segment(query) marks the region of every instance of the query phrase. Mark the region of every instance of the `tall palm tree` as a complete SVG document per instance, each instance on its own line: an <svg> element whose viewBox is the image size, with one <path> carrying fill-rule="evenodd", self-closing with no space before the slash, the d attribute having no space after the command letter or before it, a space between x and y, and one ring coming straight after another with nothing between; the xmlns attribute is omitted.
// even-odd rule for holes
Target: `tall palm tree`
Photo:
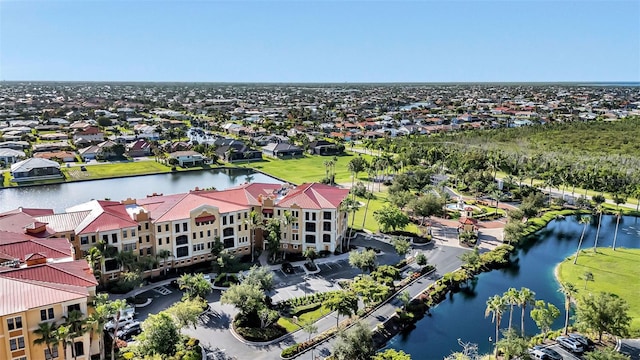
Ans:
<svg viewBox="0 0 640 360"><path fill-rule="evenodd" d="M566 282L561 282L560 285L559 292L563 293L565 300L565 323L564 330L565 336L568 332L569 316L571 306L571 302L577 292L577 290L573 284Z"/></svg>
<svg viewBox="0 0 640 360"><path fill-rule="evenodd" d="M105 292L97 295L93 302L93 311L86 319L87 330L90 331L90 344L92 344L94 333L98 334L98 342L99 346L100 360L104 360L105 356L104 347L104 324L111 318L112 314L110 311L109 306L108 296Z"/></svg>
<svg viewBox="0 0 640 360"><path fill-rule="evenodd" d="M126 271L131 271L137 259L135 255L132 251L121 251L117 253L114 257L118 263L121 267L121 269L126 269Z"/></svg>
<svg viewBox="0 0 640 360"><path fill-rule="evenodd" d="M67 360L67 348L69 345L73 345L73 335L70 330L69 326L61 325L56 329L55 335L56 339L56 343L62 342L63 348L64 359ZM72 357L74 352L72 346ZM114 360L116 359L111 359Z"/></svg>
<svg viewBox="0 0 640 360"><path fill-rule="evenodd" d="M584 216L580 218L579 223L584 225L581 236L579 242L575 258L573 264L576 264L577 262L581 247L581 246L586 230L587 227L590 222L590 217L586 216Z"/></svg>
<svg viewBox="0 0 640 360"><path fill-rule="evenodd" d="M512 321L513 309L514 307L517 303L519 295L519 293L517 289L512 287L513 288L509 288L503 295L503 298L506 305L509 305L509 322L508 329L510 330L512 327Z"/></svg>
<svg viewBox="0 0 640 360"><path fill-rule="evenodd" d="M535 302L535 293L528 288L522 287L518 293L517 303L521 308L521 336L524 337L524 317L526 306L529 304L533 305Z"/></svg>
<svg viewBox="0 0 640 360"><path fill-rule="evenodd" d="M126 301L122 300L116 300L111 302L108 308L109 313L114 316L114 325L115 323L114 331L114 335L111 348L111 360L115 360L115 349L117 341L117 337L116 335L119 329L119 323L121 315L127 306Z"/></svg>
<svg viewBox="0 0 640 360"><path fill-rule="evenodd" d="M355 216L360 207L360 203L356 199L352 197L353 198L346 198L341 204L340 211L344 211L348 213L346 214L352 213L352 219L347 241L347 248L349 248L354 224L355 220Z"/></svg>
<svg viewBox="0 0 640 360"><path fill-rule="evenodd" d="M48 351L51 356L52 352L52 346L59 343L57 336L57 327L55 323L47 322L43 322L38 324L38 328L32 332L40 337L38 337L32 342L36 345L44 345Z"/></svg>
<svg viewBox="0 0 640 360"><path fill-rule="evenodd" d="M163 271L166 276L166 271L168 270L166 264L168 257L172 256L171 251L170 251L166 249L160 249L156 254L156 258L161 258L163 261Z"/></svg>
<svg viewBox="0 0 640 360"><path fill-rule="evenodd" d="M620 220L622 216L622 210L617 210L616 213L616 225L614 235L613 243L612 248L614 252L616 249L616 243L617 239L618 231Z"/></svg>
<svg viewBox="0 0 640 360"><path fill-rule="evenodd" d="M254 259L255 233L257 228L262 228L263 226L262 216L253 209L249 214L248 218L244 220L244 223L248 225L250 229L251 233L250 249L251 251L251 260L253 263Z"/></svg>
<svg viewBox="0 0 640 360"><path fill-rule="evenodd" d="M492 314L492 322L495 323L496 328L495 331L495 344L497 344L499 336L500 325L504 311L506 310L506 305L504 299L499 295L495 295L486 301L485 318ZM495 348L495 355L497 355L497 345Z"/></svg>
<svg viewBox="0 0 640 360"><path fill-rule="evenodd" d="M72 347L72 355L75 360L77 356L75 352L74 339L81 336L88 330L85 326L84 314L80 311L76 310L73 310L68 313L68 315L63 317L64 321L63 326L68 327L70 340Z"/></svg>
<svg viewBox="0 0 640 360"><path fill-rule="evenodd" d="M85 257L88 263L91 267L93 271L94 275L99 281L101 283L102 274L101 269L102 269L103 257L101 251L96 247L91 247L87 253L86 257Z"/></svg>
<svg viewBox="0 0 640 360"><path fill-rule="evenodd" d="M604 211L604 210L600 204L596 209L596 213L599 214L598 219L598 223L596 235L594 245L594 253L598 252L597 251L597 245L599 237L600 230L602 221L602 215Z"/></svg>

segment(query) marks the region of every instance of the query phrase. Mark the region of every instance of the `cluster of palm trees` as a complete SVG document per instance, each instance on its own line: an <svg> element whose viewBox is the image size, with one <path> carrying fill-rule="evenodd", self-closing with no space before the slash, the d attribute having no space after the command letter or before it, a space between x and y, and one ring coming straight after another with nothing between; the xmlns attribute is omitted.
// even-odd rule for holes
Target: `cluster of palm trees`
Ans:
<svg viewBox="0 0 640 360"><path fill-rule="evenodd" d="M337 156L335 156L330 160L326 160L322 163L325 167L325 172L326 178L329 182L330 185L333 185L335 180L335 165L337 164L338 160Z"/></svg>
<svg viewBox="0 0 640 360"><path fill-rule="evenodd" d="M284 211L281 217L275 217L267 219L264 219L260 213L254 210L252 210L244 221L250 230L251 234L250 239L251 263L255 261L255 248L256 230L261 229L264 233L268 248L274 260L280 247L281 226L288 227L296 220L290 211Z"/></svg>
<svg viewBox="0 0 640 360"><path fill-rule="evenodd" d="M485 312L485 317L492 316L492 321L495 325L495 343L497 343L499 339L499 333L502 319L504 314L508 308L509 314L509 322L508 329L512 330L512 318L514 306L519 306L521 310L521 333L524 337L524 316L527 306L535 304L535 293L529 289L524 287L519 290L510 287L503 295L495 295L487 300ZM497 346L495 352L497 353Z"/></svg>
<svg viewBox="0 0 640 360"><path fill-rule="evenodd" d="M34 330L34 334L38 336L34 341L34 345L43 345L47 351L46 359L52 359L57 350L58 345L62 342L63 358L66 360L69 347L73 359L87 354L83 353L78 354L75 340L89 333L89 349L93 341L94 336L98 335L100 354L100 359L104 360L105 356L104 345L104 326L108 320L118 314L126 308L126 302L122 300L114 301L107 301L107 294L98 294L93 302L92 311L86 318L81 311L75 309L68 312L67 316L63 316L63 322L59 324L49 321L45 321L38 324L38 328ZM115 340L111 350L111 359L115 360ZM91 351L85 348L83 343L83 351ZM116 325L115 333L118 330Z"/></svg>

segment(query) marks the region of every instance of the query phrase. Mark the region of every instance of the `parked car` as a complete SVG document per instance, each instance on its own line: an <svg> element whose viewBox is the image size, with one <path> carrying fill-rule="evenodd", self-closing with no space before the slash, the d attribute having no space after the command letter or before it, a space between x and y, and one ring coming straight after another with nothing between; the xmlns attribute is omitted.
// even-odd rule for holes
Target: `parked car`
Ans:
<svg viewBox="0 0 640 360"><path fill-rule="evenodd" d="M211 280L211 278L210 274L203 274L204 279L208 281L209 283L213 282Z"/></svg>
<svg viewBox="0 0 640 360"><path fill-rule="evenodd" d="M530 355L538 359L560 360L564 359L563 358L559 353L554 350L550 348L539 345L535 345L532 349L529 350ZM536 356L531 352L533 351L538 352L543 354L545 356L540 357Z"/></svg>
<svg viewBox="0 0 640 360"><path fill-rule="evenodd" d="M542 351L538 349L528 349L529 357L534 360L551 360L547 354Z"/></svg>
<svg viewBox="0 0 640 360"><path fill-rule="evenodd" d="M117 336L118 338L123 340L127 340L131 339L134 335L139 335L142 331L141 326L139 321L134 321L123 328L117 332Z"/></svg>
<svg viewBox="0 0 640 360"><path fill-rule="evenodd" d="M118 328L121 329L132 323L136 321L133 314L128 314L120 318L118 324ZM115 319L113 319L106 323L104 327L105 331L111 332L115 331L116 324Z"/></svg>
<svg viewBox="0 0 640 360"><path fill-rule="evenodd" d="M282 265L282 271L286 274L290 274L294 273L294 269L290 262L284 262Z"/></svg>
<svg viewBox="0 0 640 360"><path fill-rule="evenodd" d="M574 333L568 335L569 337L570 338L575 340L582 344L585 349L589 349L594 347L594 343L588 338L580 334Z"/></svg>
<svg viewBox="0 0 640 360"><path fill-rule="evenodd" d="M556 342L566 349L572 352L577 353L581 353L585 350L583 345L579 342L578 341L567 336L558 336L560 337L556 338Z"/></svg>

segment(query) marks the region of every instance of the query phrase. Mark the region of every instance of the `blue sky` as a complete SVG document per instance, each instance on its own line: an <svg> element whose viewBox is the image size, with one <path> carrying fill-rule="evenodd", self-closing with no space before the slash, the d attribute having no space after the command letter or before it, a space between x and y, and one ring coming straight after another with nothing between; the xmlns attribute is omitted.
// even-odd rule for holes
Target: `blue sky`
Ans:
<svg viewBox="0 0 640 360"><path fill-rule="evenodd" d="M320 1L123 1L0 0L0 80L121 81L282 82L399 82L640 81L640 1L588 1Z"/></svg>

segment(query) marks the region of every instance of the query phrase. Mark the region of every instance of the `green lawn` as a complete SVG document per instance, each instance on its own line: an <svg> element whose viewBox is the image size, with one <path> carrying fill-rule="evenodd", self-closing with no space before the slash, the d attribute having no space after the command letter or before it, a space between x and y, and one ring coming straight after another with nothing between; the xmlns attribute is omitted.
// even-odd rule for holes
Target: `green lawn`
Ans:
<svg viewBox="0 0 640 360"><path fill-rule="evenodd" d="M150 174L171 172L171 168L155 161L141 161L137 162L129 162L94 165L86 165L86 171L81 171L79 167L61 168L68 181L75 180L96 179L126 176Z"/></svg>
<svg viewBox="0 0 640 360"><path fill-rule="evenodd" d="M602 291L616 294L627 301L630 307L629 314L633 319L631 325L631 332L640 331L640 266L640 249L632 249L620 248L615 251L609 248L599 248L596 255L591 247L580 253L577 264L573 265L573 256L561 263L558 269L558 276L560 280L572 283L576 286L580 294L597 292ZM585 288L585 281L581 279L586 271L593 273L594 281L587 283Z"/></svg>
<svg viewBox="0 0 640 360"><path fill-rule="evenodd" d="M319 308L313 311L308 312L301 315L298 319L297 323L293 322L293 318L288 318L282 317L278 320L278 324L284 327L288 332L292 332L300 329L302 325L309 323L315 323L317 320L331 312L332 311L324 306L324 305Z"/></svg>
<svg viewBox="0 0 640 360"><path fill-rule="evenodd" d="M326 168L323 162L332 160L333 156L306 155L302 158L294 159L270 159L258 162L253 162L246 165L287 181L297 184L308 182L317 182L326 177ZM337 157L338 160L335 166L335 181L338 183L346 183L351 182L351 175L346 166L352 157L360 155L347 154ZM367 175L363 172L359 174L359 179L364 179ZM368 155L361 155L369 161L371 157ZM241 162L239 165L244 166Z"/></svg>

